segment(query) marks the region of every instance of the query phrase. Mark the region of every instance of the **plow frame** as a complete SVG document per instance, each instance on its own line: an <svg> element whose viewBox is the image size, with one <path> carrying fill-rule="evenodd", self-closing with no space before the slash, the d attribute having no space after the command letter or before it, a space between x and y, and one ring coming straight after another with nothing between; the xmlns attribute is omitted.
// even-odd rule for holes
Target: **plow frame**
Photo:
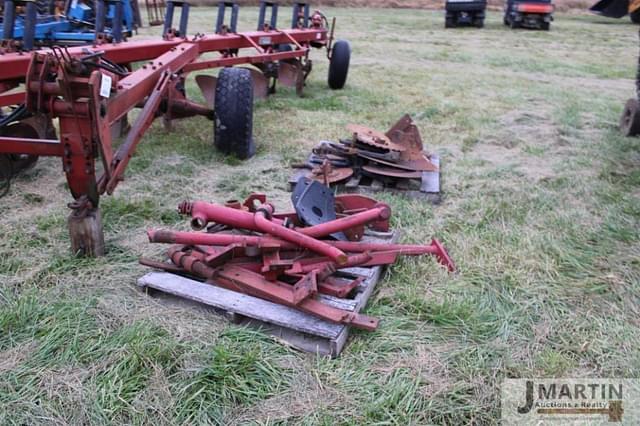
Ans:
<svg viewBox="0 0 640 426"><path fill-rule="evenodd" d="M325 25L326 19L318 12L295 28L281 30L264 23L262 30L236 33L224 25L219 33L187 35L184 4L178 31L170 29L172 15L166 19L163 39L98 45L92 47L56 48L31 53L19 52L0 55L0 108L25 103L29 114L42 118L51 124L55 118L59 120L59 138L37 139L0 134L0 154L18 154L60 157L73 199L69 224L72 249L79 254L97 256L105 254L98 209L100 194L111 194L123 178L126 167L146 131L157 117L162 116L168 124L174 119L200 115L214 120L215 106L198 104L187 99L183 88L186 77L193 71L232 67L239 65L252 65L260 69L286 62L299 64L298 72L305 77L310 69L310 48L327 48L329 29ZM133 108L143 108L118 148L114 145L112 130ZM278 50L279 45L291 45L291 50ZM204 54L214 52L219 56L200 58ZM132 63L141 63L140 67L131 72ZM251 74L254 81L259 70L252 70ZM278 75L266 76L273 79L272 90ZM87 238L87 228L95 238ZM101 168L96 168L96 160L101 161ZM166 5L173 10L173 1ZM17 91L21 85L25 91Z"/></svg>

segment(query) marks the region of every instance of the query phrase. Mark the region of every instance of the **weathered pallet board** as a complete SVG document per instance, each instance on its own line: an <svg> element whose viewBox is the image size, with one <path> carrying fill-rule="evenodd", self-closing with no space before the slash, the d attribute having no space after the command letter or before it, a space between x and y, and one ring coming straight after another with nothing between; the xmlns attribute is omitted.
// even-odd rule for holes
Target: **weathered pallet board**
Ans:
<svg viewBox="0 0 640 426"><path fill-rule="evenodd" d="M332 185L340 192L348 193L373 194L381 192L388 192L402 195L414 199L422 199L434 204L438 204L441 200L440 181L440 171L435 172L424 172L421 179L404 179L394 180L395 184L390 186L384 182L368 176L356 175L352 177L346 182ZM301 176L305 175L310 171L307 169L295 171L289 178L289 191L292 191ZM439 158L434 155L429 158L437 165L439 165Z"/></svg>
<svg viewBox="0 0 640 426"><path fill-rule="evenodd" d="M345 346L349 333L349 326L330 322L292 308L171 273L154 271L146 274L137 281L140 289L152 295L159 293L209 306L223 313L236 324L246 325L256 327L289 345L304 351L335 357L339 355ZM335 273L341 276L356 278L361 276L365 278L354 291L351 298L340 298L323 295L319 296L324 302L343 309L360 312L367 304L383 271L382 266L367 268L345 268ZM399 233L395 232L386 239L366 236L364 240L393 243L398 240Z"/></svg>

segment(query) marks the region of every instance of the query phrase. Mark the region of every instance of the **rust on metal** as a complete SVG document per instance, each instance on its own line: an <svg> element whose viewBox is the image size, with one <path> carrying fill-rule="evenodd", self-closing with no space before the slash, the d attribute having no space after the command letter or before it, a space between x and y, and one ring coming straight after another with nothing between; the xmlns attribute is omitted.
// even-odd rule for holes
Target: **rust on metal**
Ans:
<svg viewBox="0 0 640 426"><path fill-rule="evenodd" d="M332 322L346 324L367 330L374 330L378 324L377 319L338 308L326 303L319 295L345 297L359 286L363 279L349 280L335 274L343 268L388 265L395 263L399 256L416 256L431 255L452 272L455 267L447 252L435 238L429 245L390 244L359 241L367 228L380 232L389 231L390 207L369 197L348 194L336 196L334 200L337 218L305 227L294 212L277 213L264 194L252 194L243 202L231 199L224 206L198 201L180 203L178 209L180 213L191 216L192 227L201 231L212 222L226 229L218 232L187 232L163 230L148 230L149 242L174 244L166 252L173 266L144 259L140 263L173 272L187 273L199 277L209 283L292 307ZM337 232L358 236L348 241L336 241L329 238Z"/></svg>
<svg viewBox="0 0 640 426"><path fill-rule="evenodd" d="M377 131L368 127L356 124L350 124L345 128L352 133L354 139L359 142L378 148L394 151L405 151L405 147L391 141L389 137L383 133Z"/></svg>

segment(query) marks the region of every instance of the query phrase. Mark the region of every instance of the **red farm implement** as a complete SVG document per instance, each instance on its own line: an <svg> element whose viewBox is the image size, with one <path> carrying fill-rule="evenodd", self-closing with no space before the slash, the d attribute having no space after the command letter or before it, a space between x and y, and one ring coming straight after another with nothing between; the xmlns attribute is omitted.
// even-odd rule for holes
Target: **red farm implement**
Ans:
<svg viewBox="0 0 640 426"><path fill-rule="evenodd" d="M438 262L453 273L455 266L447 251L436 238L428 245L411 245L363 241L365 233L389 234L390 230L391 207L365 196L353 194L334 195L327 187L316 181L301 177L292 196L295 211L276 212L275 207L267 201L266 194L254 193L242 203L233 199L223 206L200 201L180 203L178 212L190 217L191 227L197 232L185 232L169 230L148 230L149 242L172 244L167 253L170 262L141 259L142 264L169 272L197 278L210 284L293 308L331 322L373 331L378 325L378 319L345 310L343 306L329 303L317 295L345 297L361 285L361 280L344 280L335 275L346 268L392 265L401 256L434 256Z"/></svg>
<svg viewBox="0 0 640 426"><path fill-rule="evenodd" d="M333 42L333 27L319 10L311 13L307 3L294 3L290 29L277 28L277 3L261 2L257 31L237 32L238 5L230 2L220 2L214 33L187 36L189 4L169 0L167 5L162 39L98 45L65 49L55 48L34 52L13 52L0 55L0 106L7 115L0 116L0 166L4 175L11 176L13 171L32 164L38 156L60 156L73 199L69 221L72 251L88 255L102 255L104 251L103 236L99 208L99 198L103 193L111 194L123 178L128 163L145 132L156 118L162 117L167 124L176 119L199 115L213 120L214 145L220 150L243 159L252 156L255 150L252 135L253 98L275 92L276 82L296 88L300 94L312 66L309 56L311 48L325 48L330 61L328 86L338 90L345 85L351 49L346 41ZM218 76L200 75L195 79L208 103L202 105L187 99L184 87L189 72L222 68ZM122 125L133 108L141 108L130 128ZM112 135L115 129L123 131L124 141L116 148ZM173 26L174 11L181 9L178 29ZM224 12L230 12L228 22ZM58 120L57 132L53 121Z"/></svg>

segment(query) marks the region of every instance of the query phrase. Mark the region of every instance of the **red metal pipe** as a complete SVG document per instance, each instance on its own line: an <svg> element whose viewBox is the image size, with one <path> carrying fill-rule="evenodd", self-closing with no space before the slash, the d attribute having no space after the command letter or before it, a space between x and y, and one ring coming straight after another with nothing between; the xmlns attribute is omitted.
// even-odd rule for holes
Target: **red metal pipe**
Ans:
<svg viewBox="0 0 640 426"><path fill-rule="evenodd" d="M376 221L389 219L392 211L388 205L380 203L380 204L371 209L328 222L305 228L297 228L296 230L308 236L315 237L322 237L348 229Z"/></svg>
<svg viewBox="0 0 640 426"><path fill-rule="evenodd" d="M58 140L40 139L17 138L9 137L0 137L0 152L7 154L25 154L43 156L63 156L63 145Z"/></svg>
<svg viewBox="0 0 640 426"><path fill-rule="evenodd" d="M148 230L147 232L150 242L159 243L194 245L203 245L226 246L232 244L239 244L243 246L260 247L267 247L272 248L276 246L284 250L301 250L299 246L276 238L252 236L245 236L225 234L212 234L197 232L188 232L161 230ZM322 241L326 244L348 253L370 253L374 258L378 252L392 252L397 255L416 256L429 254L437 256L439 262L453 272L456 266L449 256L446 250L437 239L433 239L431 245L409 245L353 242L331 241Z"/></svg>
<svg viewBox="0 0 640 426"><path fill-rule="evenodd" d="M243 210L200 201L189 202L185 201L178 206L178 212L192 216L191 226L197 230L204 229L209 222L221 223L231 227L255 231L261 231L255 226L253 214ZM312 237L322 237L351 228L376 221L387 220L391 214L390 206L380 203L375 207L358 213L310 227L303 228L297 227L294 231ZM276 224L281 225L283 220L271 217L271 221Z"/></svg>
<svg viewBox="0 0 640 426"><path fill-rule="evenodd" d="M142 40L116 44L107 44L94 47L81 46L65 49L71 56L76 57L87 55L87 49L91 52L102 51L106 59L121 64L125 64L157 58L178 45L186 42L198 45L198 49L201 53L234 49L253 48L249 39L255 43L268 38L271 44L290 44L292 39L299 43L318 42L326 41L327 35L327 28L310 28L308 29L294 29L267 32L261 31L243 33L242 35L234 34L221 35L211 34L189 41L179 38L167 40ZM31 54L23 52L17 52L0 55L0 68L2 72L2 80L8 80L23 79L27 73L28 66L31 59ZM44 49L40 52L46 52L51 50Z"/></svg>
<svg viewBox="0 0 640 426"><path fill-rule="evenodd" d="M254 221L255 225L260 231L277 237L281 239L295 244L326 256L333 260L339 265L343 265L347 263L348 257L343 251L331 246L325 242L308 236L275 223L270 220L266 217L272 213L273 209L267 205L263 205L254 215Z"/></svg>
<svg viewBox="0 0 640 426"><path fill-rule="evenodd" d="M230 227L255 231L260 231L254 222L254 215L246 211L200 201L189 202L185 201L178 206L178 213L192 216L191 225L193 229L198 230L204 229L209 222L214 222L224 224Z"/></svg>
<svg viewBox="0 0 640 426"><path fill-rule="evenodd" d="M278 247L285 250L299 250L299 246L277 239L268 237L248 236L217 233L191 232L163 230L148 230L147 234L150 242L155 243L181 244L188 245L202 245L225 246L233 244L238 244L244 247L270 247L268 248Z"/></svg>
<svg viewBox="0 0 640 426"><path fill-rule="evenodd" d="M26 92L18 92L15 93L0 95L0 107L4 107L14 105L20 104L24 102L26 97Z"/></svg>
<svg viewBox="0 0 640 426"><path fill-rule="evenodd" d="M393 251L399 255L410 256L416 256L428 254L435 255L440 263L452 272L455 270L455 265L446 250L438 240L433 238L430 245L414 245L392 244L353 242L336 241L328 242L333 246L347 252L364 252L368 251L375 252Z"/></svg>

